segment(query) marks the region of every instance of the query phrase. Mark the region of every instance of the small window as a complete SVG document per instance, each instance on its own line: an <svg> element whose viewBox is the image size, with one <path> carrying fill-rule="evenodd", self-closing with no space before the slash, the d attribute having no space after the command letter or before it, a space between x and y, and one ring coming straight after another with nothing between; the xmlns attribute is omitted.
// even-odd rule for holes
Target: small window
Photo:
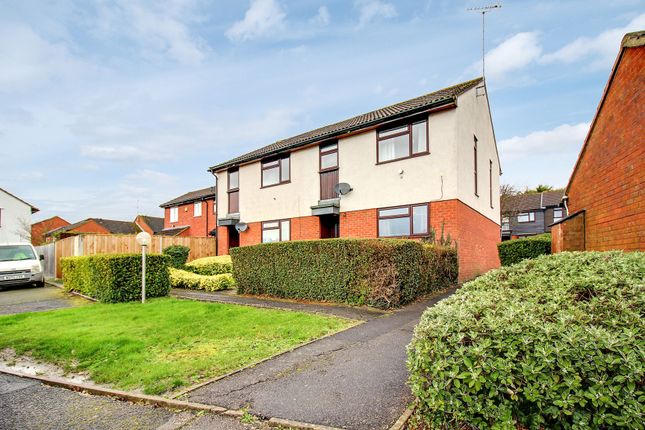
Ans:
<svg viewBox="0 0 645 430"><path fill-rule="evenodd" d="M178 207L171 207L169 211L170 213L170 222L173 223L178 221Z"/></svg>
<svg viewBox="0 0 645 430"><path fill-rule="evenodd" d="M202 202L195 202L194 205L194 217L198 217L202 215Z"/></svg>
<svg viewBox="0 0 645 430"><path fill-rule="evenodd" d="M504 231L509 231L510 229L510 218L508 217L502 217L502 224L501 229Z"/></svg>
<svg viewBox="0 0 645 430"><path fill-rule="evenodd" d="M266 161L262 161L262 187L265 187L277 185L289 182L290 178L290 160L289 156L287 156L276 160Z"/></svg>
<svg viewBox="0 0 645 430"><path fill-rule="evenodd" d="M535 220L535 213L533 212L529 212L525 213L521 213L517 215L517 219L518 223L523 223L534 222Z"/></svg>
<svg viewBox="0 0 645 430"><path fill-rule="evenodd" d="M320 146L320 165L319 167L321 172L329 170L334 170L338 168L338 147L337 143L328 145Z"/></svg>
<svg viewBox="0 0 645 430"><path fill-rule="evenodd" d="M564 213L562 208L555 208L553 211L553 221L556 222L562 219L563 217L563 213Z"/></svg>
<svg viewBox="0 0 645 430"><path fill-rule="evenodd" d="M228 191L233 191L239 189L239 170L233 170L228 172Z"/></svg>
<svg viewBox="0 0 645 430"><path fill-rule="evenodd" d="M429 153L428 143L427 121L423 120L402 126L379 131L377 134L377 162L380 163L408 158L414 156L425 154Z"/></svg>
<svg viewBox="0 0 645 430"><path fill-rule="evenodd" d="M268 221L262 223L262 243L268 243L286 241L290 241L290 220L278 220L274 221Z"/></svg>
<svg viewBox="0 0 645 430"><path fill-rule="evenodd" d="M478 150L477 143L478 145L478 140L475 135L474 138L473 154L474 170L474 194L478 197L478 156L477 152Z"/></svg>
<svg viewBox="0 0 645 430"><path fill-rule="evenodd" d="M213 201L213 214L216 214L217 212L217 201L215 198Z"/></svg>
<svg viewBox="0 0 645 430"><path fill-rule="evenodd" d="M378 212L378 232L379 237L397 237L422 236L428 234L428 204L417 205L380 209Z"/></svg>
<svg viewBox="0 0 645 430"><path fill-rule="evenodd" d="M489 160L489 192L490 208L493 208L493 164L492 160Z"/></svg>

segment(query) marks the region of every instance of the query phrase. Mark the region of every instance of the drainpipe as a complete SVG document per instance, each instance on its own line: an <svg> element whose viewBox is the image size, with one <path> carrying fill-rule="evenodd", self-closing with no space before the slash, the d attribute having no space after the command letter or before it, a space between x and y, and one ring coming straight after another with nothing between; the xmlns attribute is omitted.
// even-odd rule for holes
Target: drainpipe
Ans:
<svg viewBox="0 0 645 430"><path fill-rule="evenodd" d="M568 199L569 198L567 195L563 195L562 199L563 205L564 203L565 212L565 216L567 216L569 215L568 204L567 205Z"/></svg>

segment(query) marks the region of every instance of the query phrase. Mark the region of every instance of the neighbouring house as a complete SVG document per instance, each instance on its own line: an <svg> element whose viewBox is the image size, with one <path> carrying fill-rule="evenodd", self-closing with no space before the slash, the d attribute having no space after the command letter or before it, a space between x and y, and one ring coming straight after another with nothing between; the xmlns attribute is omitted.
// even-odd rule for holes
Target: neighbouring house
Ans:
<svg viewBox="0 0 645 430"><path fill-rule="evenodd" d="M645 30L625 35L618 55L586 138L566 188L564 200L568 209L568 215L552 226L552 252L576 250L645 250L645 142L643 128L645 112Z"/></svg>
<svg viewBox="0 0 645 430"><path fill-rule="evenodd" d="M51 241L51 236L47 237L45 235L47 232L63 227L70 225L70 223L64 219L59 216L53 216L53 217L37 222L31 225L31 241L34 246L41 245L46 242L50 239Z"/></svg>
<svg viewBox="0 0 645 430"><path fill-rule="evenodd" d="M216 187L209 187L186 193L160 205L164 210L164 225L163 230L168 233L172 232L173 235L182 236L203 237L216 236L217 218Z"/></svg>
<svg viewBox="0 0 645 430"><path fill-rule="evenodd" d="M564 205L562 201L564 190L553 190L542 192L528 192L508 197L502 205L501 212L502 212L501 235L502 240L515 239L550 232L550 225L564 218Z"/></svg>
<svg viewBox="0 0 645 430"><path fill-rule="evenodd" d="M217 231L219 254L226 254L231 247L278 241L342 237L349 238L427 238L442 232L458 242L460 280L469 279L499 265L496 245L500 240L499 176L501 172L485 83L481 77L279 141L231 160L214 165L209 170L217 176L219 217Z"/></svg>
<svg viewBox="0 0 645 430"><path fill-rule="evenodd" d="M103 219L99 218L88 218L81 221L49 231L44 236L56 239L60 239L79 234L137 234L142 230L134 222Z"/></svg>
<svg viewBox="0 0 645 430"><path fill-rule="evenodd" d="M0 243L23 242L29 242L31 237L31 215L39 211L39 209L5 190L0 187Z"/></svg>

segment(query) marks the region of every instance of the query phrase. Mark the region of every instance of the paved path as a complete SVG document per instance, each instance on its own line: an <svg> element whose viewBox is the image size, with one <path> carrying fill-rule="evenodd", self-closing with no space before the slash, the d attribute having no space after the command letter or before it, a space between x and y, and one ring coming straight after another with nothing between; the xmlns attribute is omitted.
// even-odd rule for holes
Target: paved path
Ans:
<svg viewBox="0 0 645 430"><path fill-rule="evenodd" d="M343 332L314 343L221 380L207 385L188 394L188 400L235 409L249 407L251 412L260 416L282 418L342 428L361 430L387 429L397 420L413 397L407 385L406 348L411 339L413 330L424 310L438 301L454 292L453 288L442 295L410 305L398 311L386 314Z"/></svg>
<svg viewBox="0 0 645 430"><path fill-rule="evenodd" d="M202 414L174 411L148 405L134 404L105 397L82 394L61 388L48 386L33 380L0 373L0 429L6 430L21 429L88 429L96 430L145 429L174 430L179 429L202 430L243 430L267 428L266 424L244 425L237 419L208 413Z"/></svg>
<svg viewBox="0 0 645 430"><path fill-rule="evenodd" d="M25 287L10 289L0 289L0 314L10 314L41 311L77 306L90 303L84 299L66 293L62 290L51 286L47 286L43 288Z"/></svg>

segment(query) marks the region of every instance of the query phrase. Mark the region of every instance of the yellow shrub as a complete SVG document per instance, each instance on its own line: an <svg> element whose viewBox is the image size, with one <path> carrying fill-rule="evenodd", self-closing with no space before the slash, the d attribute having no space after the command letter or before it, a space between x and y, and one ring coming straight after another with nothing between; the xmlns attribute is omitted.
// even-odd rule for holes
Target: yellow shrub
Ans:
<svg viewBox="0 0 645 430"><path fill-rule="evenodd" d="M170 280L171 286L174 288L180 288L195 289L209 291L216 291L234 288L235 286L235 281L230 273L219 274L215 275L202 275L174 268L169 268Z"/></svg>

